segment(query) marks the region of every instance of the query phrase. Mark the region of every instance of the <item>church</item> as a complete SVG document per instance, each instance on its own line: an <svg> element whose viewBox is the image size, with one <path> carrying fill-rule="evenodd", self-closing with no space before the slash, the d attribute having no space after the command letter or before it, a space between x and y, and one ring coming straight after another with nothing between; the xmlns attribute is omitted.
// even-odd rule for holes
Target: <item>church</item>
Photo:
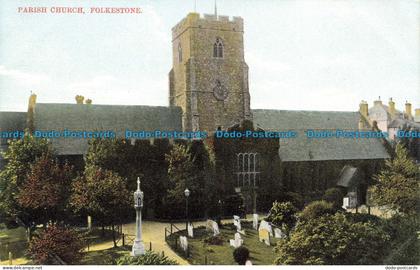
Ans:
<svg viewBox="0 0 420 270"><path fill-rule="evenodd" d="M172 68L169 73L169 106L99 105L78 95L75 104L36 103L36 94L31 95L27 112L0 112L0 130L5 131L23 130L27 127L31 130L112 130L116 132L117 137L122 137L126 129L134 130L197 131L206 131L210 134L217 130L225 130L246 120L252 121L255 127L263 130L282 131L293 130L303 134L307 129L320 130L371 130L376 127L375 119L369 117L367 103L361 102L359 110L350 112L273 110L263 109L254 110L250 108L250 96L248 80L248 67L244 57L244 23L242 17L233 17L190 13L172 28ZM295 184L307 177L312 186L299 185L301 189L310 189L319 186L332 187L335 183L327 183L326 178L333 179L337 183L341 171L346 165L358 167L368 176L378 171L377 162L391 157L385 139L367 139L327 138L320 140L310 140L301 135L293 139L279 139L278 158L285 165L281 177L285 187L298 192ZM70 159L81 157L86 154L88 144L87 139L57 138L50 140L57 153ZM416 108L414 117L411 112L397 113L393 108L393 114L417 125L420 117L420 110ZM323 171L332 164L338 169L328 175ZM1 151L7 149L7 139L2 138L0 142ZM378 112L377 106L372 109Z"/></svg>

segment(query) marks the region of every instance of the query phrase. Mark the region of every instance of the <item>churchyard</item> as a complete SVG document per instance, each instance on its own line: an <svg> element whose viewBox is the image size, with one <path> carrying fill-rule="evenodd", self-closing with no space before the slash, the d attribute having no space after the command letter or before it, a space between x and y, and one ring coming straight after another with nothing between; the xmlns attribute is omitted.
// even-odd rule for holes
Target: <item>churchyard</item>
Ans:
<svg viewBox="0 0 420 270"><path fill-rule="evenodd" d="M194 229L194 238L188 238L188 244L189 252L188 257L185 252L179 245L178 248L174 247L175 238L179 238L179 236L183 235L184 231L175 233L171 236L174 238L168 240L173 243L172 245L179 255L187 259L190 264L197 265L232 265L236 264L233 258L232 253L235 248L230 244L230 240L234 240L236 231L236 227L231 223L226 223L220 227L220 234L213 236L213 232L208 230L205 226L200 226ZM252 228L252 222L242 222L245 234L240 236L243 241L243 246L249 249L251 256L251 260L254 265L270 265L274 263L275 257L274 246L268 246L262 242L259 242L258 231Z"/></svg>

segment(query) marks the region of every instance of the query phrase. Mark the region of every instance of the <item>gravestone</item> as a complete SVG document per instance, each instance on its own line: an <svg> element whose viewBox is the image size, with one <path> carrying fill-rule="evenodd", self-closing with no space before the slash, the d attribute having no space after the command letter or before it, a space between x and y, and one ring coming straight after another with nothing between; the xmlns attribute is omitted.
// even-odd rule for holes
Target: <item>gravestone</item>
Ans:
<svg viewBox="0 0 420 270"><path fill-rule="evenodd" d="M234 247L234 248L238 248L239 247L243 244L243 240L238 232L236 234L235 232L234 239L230 239L230 245Z"/></svg>
<svg viewBox="0 0 420 270"><path fill-rule="evenodd" d="M286 237L286 236L282 231L280 228L274 228L274 237L276 238L280 238L282 239Z"/></svg>
<svg viewBox="0 0 420 270"><path fill-rule="evenodd" d="M259 240L260 242L264 242L266 245L270 246L270 233L267 229L263 228L264 229L259 229Z"/></svg>
<svg viewBox="0 0 420 270"><path fill-rule="evenodd" d="M193 238L193 227L191 223L188 223L188 236L192 238Z"/></svg>
<svg viewBox="0 0 420 270"><path fill-rule="evenodd" d="M206 226L206 230L209 231L213 232L213 236L215 236L219 234L220 234L219 228L217 223L214 221L209 219L208 221L207 219Z"/></svg>
<svg viewBox="0 0 420 270"><path fill-rule="evenodd" d="M271 224L268 222L264 220L263 219L260 223L259 230L260 230L264 229L268 231L271 237L273 237L273 233Z"/></svg>
<svg viewBox="0 0 420 270"><path fill-rule="evenodd" d="M256 230L258 230L258 214L253 214L253 228Z"/></svg>
<svg viewBox="0 0 420 270"><path fill-rule="evenodd" d="M180 245L181 249L185 251L185 253L188 249L188 240L186 236L181 236L179 237Z"/></svg>

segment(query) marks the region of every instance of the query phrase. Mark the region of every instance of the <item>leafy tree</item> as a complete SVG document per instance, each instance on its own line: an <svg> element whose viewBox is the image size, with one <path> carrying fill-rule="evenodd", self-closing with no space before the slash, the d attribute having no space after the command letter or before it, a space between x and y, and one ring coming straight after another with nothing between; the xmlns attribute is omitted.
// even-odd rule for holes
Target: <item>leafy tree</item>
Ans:
<svg viewBox="0 0 420 270"><path fill-rule="evenodd" d="M42 224L46 225L49 221L56 221L63 220L67 217L65 212L70 192L70 185L74 176L71 168L67 163L61 166L48 155L44 155L32 165L26 181L20 186L17 198L19 205L24 208L26 212L30 213L30 218L34 224Z"/></svg>
<svg viewBox="0 0 420 270"><path fill-rule="evenodd" d="M51 225L40 232L40 234L35 236L31 241L29 246L28 253L36 264L59 264L61 259L68 264L79 264L83 256L84 243L81 236L75 231L69 228L60 227L56 225Z"/></svg>
<svg viewBox="0 0 420 270"><path fill-rule="evenodd" d="M392 265L420 265L420 238L418 238L418 228L420 227L420 223L419 219L414 217L408 216L397 215L385 220L385 229L390 235L392 240L389 247L390 252L386 257L383 264Z"/></svg>
<svg viewBox="0 0 420 270"><path fill-rule="evenodd" d="M285 232L289 232L295 224L297 219L296 216L298 209L290 202L284 202L280 203L276 201L275 201L266 219L268 221L277 226L282 227L287 230Z"/></svg>
<svg viewBox="0 0 420 270"><path fill-rule="evenodd" d="M128 255L124 256L117 260L117 264L120 265L177 265L179 264L175 261L162 254L157 253L152 251L145 251L147 252L143 255L134 257L130 255Z"/></svg>
<svg viewBox="0 0 420 270"><path fill-rule="evenodd" d="M291 234L289 239L279 241L275 249L279 256L274 263L281 264L291 265L300 264L315 264L319 265L328 264L381 264L388 250L388 246L390 238L388 234L380 227L370 222L352 222L348 215L339 212L332 216L328 215L309 220L305 222L299 222L294 230Z"/></svg>
<svg viewBox="0 0 420 270"><path fill-rule="evenodd" d="M415 164L413 160L408 157L407 151L401 144L397 144L396 149L396 156L391 160L386 160L385 167L378 175L375 176L376 184L371 189L371 191L373 202L380 206L386 206L392 209L408 215L414 215L419 212L420 198L420 167Z"/></svg>
<svg viewBox="0 0 420 270"><path fill-rule="evenodd" d="M131 204L132 196L126 187L124 180L120 176L113 172L108 170L103 170L97 167L88 167L85 171L85 175L77 178L72 185L72 193L70 201L70 204L77 213L90 215L103 226L112 226L114 246L117 246L115 231L115 225L119 224L125 215L129 214L128 210L132 212L132 208Z"/></svg>
<svg viewBox="0 0 420 270"><path fill-rule="evenodd" d="M50 155L54 152L48 142L44 139L39 139L35 138L31 135L25 135L22 139L9 141L9 146L6 152L1 153L6 162L4 169L0 173L0 215L13 220L18 220L19 224L27 228L28 232L30 232L30 228L35 224L31 224L32 218L32 214L26 211L18 202L19 190L26 181L31 169L31 165L35 162L35 160L43 155ZM30 233L28 235L30 238Z"/></svg>
<svg viewBox="0 0 420 270"><path fill-rule="evenodd" d="M335 210L332 203L321 200L322 201L314 201L308 204L299 214L299 216L300 220L304 221L308 221L325 215L331 215L335 213Z"/></svg>
<svg viewBox="0 0 420 270"><path fill-rule="evenodd" d="M196 156L191 156L191 147L181 144L176 144L166 157L168 164L168 170L169 184L166 204L171 206L172 217L182 217L185 209L185 199L184 191L187 187L191 192L190 198L191 216L201 216L205 206L205 180L201 177L199 177L200 173L196 164L195 163Z"/></svg>

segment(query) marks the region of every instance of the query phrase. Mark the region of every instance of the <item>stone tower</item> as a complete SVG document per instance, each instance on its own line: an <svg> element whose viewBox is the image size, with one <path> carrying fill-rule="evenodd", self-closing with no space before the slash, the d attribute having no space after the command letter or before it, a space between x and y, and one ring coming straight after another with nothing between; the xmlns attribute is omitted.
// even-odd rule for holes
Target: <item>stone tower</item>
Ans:
<svg viewBox="0 0 420 270"><path fill-rule="evenodd" d="M203 19L198 13L191 13L172 28L173 67L169 74L170 87L169 100L170 106L180 106L183 111L183 130L188 131L203 131L214 132L219 127L224 129L240 122L245 119L252 119L250 107L250 99L248 83L248 67L244 60L243 19L235 16L231 21L228 16L204 15Z"/></svg>

